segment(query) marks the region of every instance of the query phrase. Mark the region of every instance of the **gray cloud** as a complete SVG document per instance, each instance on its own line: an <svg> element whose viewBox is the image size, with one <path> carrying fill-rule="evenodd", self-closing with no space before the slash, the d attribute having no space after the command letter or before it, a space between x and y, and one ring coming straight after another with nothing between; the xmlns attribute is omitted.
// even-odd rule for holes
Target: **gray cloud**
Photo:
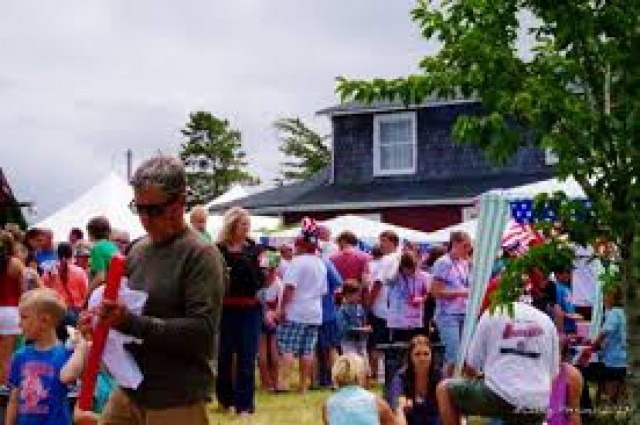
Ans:
<svg viewBox="0 0 640 425"><path fill-rule="evenodd" d="M180 142L179 131L191 111L203 109L230 120L242 133L252 170L268 181L277 174L280 159L272 121L283 116L300 116L325 133L329 131L327 119L313 116L316 110L336 103L334 78L339 75L364 77L405 75L415 69L418 59L434 47L420 38L408 15L414 0L270 0L152 0L111 0L51 2L25 1L6 3L0 8L0 130L0 162L19 197L36 201L42 218L97 182L109 169L124 171L124 151L130 147L138 160L159 151L177 152Z"/></svg>

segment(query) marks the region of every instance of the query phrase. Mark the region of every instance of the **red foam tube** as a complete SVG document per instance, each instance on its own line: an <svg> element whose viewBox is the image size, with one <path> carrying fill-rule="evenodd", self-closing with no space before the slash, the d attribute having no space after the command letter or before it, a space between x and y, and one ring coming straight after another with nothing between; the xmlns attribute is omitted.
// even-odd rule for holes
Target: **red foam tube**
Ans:
<svg viewBox="0 0 640 425"><path fill-rule="evenodd" d="M92 342L86 366L81 379L81 383L80 392L78 398L78 408L84 411L88 411L92 410L93 404L93 398L97 376L100 367L101 359L109 329L109 325L106 321L100 320L93 332L92 337ZM124 274L125 262L125 257L119 254L115 254L111 259L107 273L103 299L107 301L117 301L121 281Z"/></svg>

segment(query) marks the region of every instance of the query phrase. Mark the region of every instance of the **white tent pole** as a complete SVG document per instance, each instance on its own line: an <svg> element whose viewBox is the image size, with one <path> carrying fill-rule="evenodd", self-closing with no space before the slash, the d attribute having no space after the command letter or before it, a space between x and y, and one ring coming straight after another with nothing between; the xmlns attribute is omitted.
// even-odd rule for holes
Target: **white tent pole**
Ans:
<svg viewBox="0 0 640 425"><path fill-rule="evenodd" d="M502 192L490 192L482 195L480 199L480 208L470 281L470 288L464 325L462 332L459 352L455 367L455 376L460 376L469 346L476 326L479 310L491 273L494 263L500 247L500 241L510 215L509 210L509 204Z"/></svg>

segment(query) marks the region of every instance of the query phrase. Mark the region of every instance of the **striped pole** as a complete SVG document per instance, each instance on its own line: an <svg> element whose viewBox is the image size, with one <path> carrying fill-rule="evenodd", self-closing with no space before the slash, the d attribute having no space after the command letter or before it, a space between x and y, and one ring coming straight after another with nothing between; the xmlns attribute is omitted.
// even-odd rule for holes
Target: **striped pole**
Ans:
<svg viewBox="0 0 640 425"><path fill-rule="evenodd" d="M466 312L466 317L462 333L460 347L455 367L455 376L460 376L476 325L479 311L496 257L499 252L501 238L510 215L509 203L501 191L491 191L480 196L480 207L470 280L470 290Z"/></svg>

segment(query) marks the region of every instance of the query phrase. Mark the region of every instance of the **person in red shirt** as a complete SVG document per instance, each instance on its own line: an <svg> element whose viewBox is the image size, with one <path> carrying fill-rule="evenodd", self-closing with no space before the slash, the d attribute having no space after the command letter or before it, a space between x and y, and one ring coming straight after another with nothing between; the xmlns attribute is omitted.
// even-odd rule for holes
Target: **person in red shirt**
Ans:
<svg viewBox="0 0 640 425"><path fill-rule="evenodd" d="M59 260L56 267L44 273L43 282L46 287L53 289L64 302L70 312L72 312L73 316L77 316L80 311L83 307L88 293L88 274L81 268L73 263L73 248L68 242L63 242L58 245L57 252ZM70 325L75 325L75 323L66 323Z"/></svg>
<svg viewBox="0 0 640 425"><path fill-rule="evenodd" d="M368 281L370 256L357 248L357 238L353 232L345 231L338 236L337 240L339 251L331 255L330 259L342 277L343 281L350 280L355 280L361 283Z"/></svg>
<svg viewBox="0 0 640 425"><path fill-rule="evenodd" d="M4 231L0 231L0 385L5 385L8 375L10 358L17 338L20 333L18 304L22 293L24 268L20 260L12 255L14 251L14 240L10 233Z"/></svg>

